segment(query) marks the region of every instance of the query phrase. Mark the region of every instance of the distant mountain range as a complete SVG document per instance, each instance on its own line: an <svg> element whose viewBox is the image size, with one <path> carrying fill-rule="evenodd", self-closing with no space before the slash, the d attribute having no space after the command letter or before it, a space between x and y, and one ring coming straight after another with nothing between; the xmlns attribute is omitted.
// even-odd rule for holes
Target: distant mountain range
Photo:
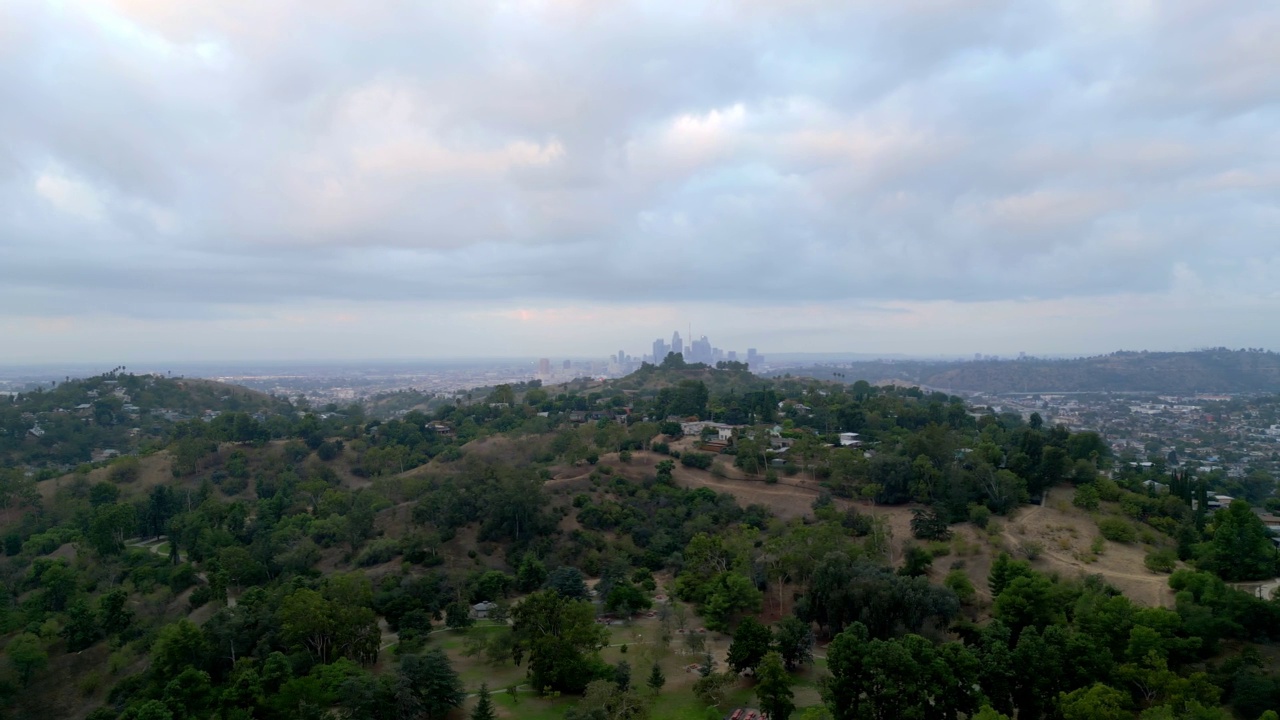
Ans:
<svg viewBox="0 0 1280 720"><path fill-rule="evenodd" d="M876 384L905 382L947 391L1002 393L1027 392L1151 392L1178 394L1280 392L1280 354L1262 350L1233 350L1217 348L1190 352L1118 352L1107 355L1072 359L1040 359L948 361L902 360L861 361L837 365L823 364L787 369L781 372L852 383L861 380Z"/></svg>

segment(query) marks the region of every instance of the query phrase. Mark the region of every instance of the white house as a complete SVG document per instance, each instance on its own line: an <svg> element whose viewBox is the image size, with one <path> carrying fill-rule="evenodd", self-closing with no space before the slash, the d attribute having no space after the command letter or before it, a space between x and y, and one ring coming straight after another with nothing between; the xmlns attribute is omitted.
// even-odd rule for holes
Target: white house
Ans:
<svg viewBox="0 0 1280 720"><path fill-rule="evenodd" d="M858 433L849 432L839 433L839 444L843 447L855 446L861 444Z"/></svg>

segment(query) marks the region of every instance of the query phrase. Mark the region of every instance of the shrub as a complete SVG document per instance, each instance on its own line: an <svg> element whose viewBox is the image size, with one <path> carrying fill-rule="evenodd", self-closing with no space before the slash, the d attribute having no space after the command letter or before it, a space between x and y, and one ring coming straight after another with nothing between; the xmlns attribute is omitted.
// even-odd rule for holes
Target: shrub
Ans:
<svg viewBox="0 0 1280 720"><path fill-rule="evenodd" d="M985 505L975 504L969 507L969 521L977 527L981 529L985 529L990 521L991 511Z"/></svg>
<svg viewBox="0 0 1280 720"><path fill-rule="evenodd" d="M966 573L962 570L957 569L948 573L943 582L944 586L952 591L963 604L968 604L972 602L976 596L976 589Z"/></svg>
<svg viewBox="0 0 1280 720"><path fill-rule="evenodd" d="M1136 531L1130 523L1118 518L1111 517L1104 518L1098 522L1098 526L1101 533L1104 538L1113 542L1128 543L1132 542L1136 539L1137 535Z"/></svg>
<svg viewBox="0 0 1280 720"><path fill-rule="evenodd" d="M708 469L712 466L714 458L711 454L690 451L683 454L680 459L682 465L704 470Z"/></svg>
<svg viewBox="0 0 1280 720"><path fill-rule="evenodd" d="M1153 551L1147 554L1144 560L1144 563L1148 569L1154 572L1165 573L1172 573L1176 567L1177 557L1176 553L1173 549L1165 548L1161 548Z"/></svg>
<svg viewBox="0 0 1280 720"><path fill-rule="evenodd" d="M112 482L119 484L124 484L131 483L137 480L140 474L140 465L139 460L135 457L127 456L119 459L111 465L108 475L108 479Z"/></svg>
<svg viewBox="0 0 1280 720"><path fill-rule="evenodd" d="M619 452L618 457L619 461L623 463L629 463L632 459L632 451L624 449Z"/></svg>
<svg viewBox="0 0 1280 720"><path fill-rule="evenodd" d="M1100 499L1098 491L1096 487L1092 485L1085 485L1076 489L1072 503L1077 507L1087 510L1098 510Z"/></svg>
<svg viewBox="0 0 1280 720"><path fill-rule="evenodd" d="M363 568L384 563L391 560L400 553L400 544L398 540L387 538L383 538L371 542L357 557L356 564Z"/></svg>
<svg viewBox="0 0 1280 720"><path fill-rule="evenodd" d="M1021 543L1019 549L1020 553L1029 560L1033 561L1043 554L1045 548L1043 544L1037 541L1032 540L1028 540Z"/></svg>

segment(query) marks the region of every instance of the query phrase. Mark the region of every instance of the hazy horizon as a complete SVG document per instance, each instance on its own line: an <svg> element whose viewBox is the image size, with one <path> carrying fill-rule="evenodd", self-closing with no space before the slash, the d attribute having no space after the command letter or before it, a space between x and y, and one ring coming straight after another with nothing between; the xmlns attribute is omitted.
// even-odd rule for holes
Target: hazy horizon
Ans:
<svg viewBox="0 0 1280 720"><path fill-rule="evenodd" d="M107 362L353 361L364 359L642 355L654 339L690 329L725 350L915 355L1096 355L1123 349L1280 346L1280 73L1280 8L1273 3L860 2L738 3L332 3L28 2L0 5L0 9L0 364Z"/></svg>

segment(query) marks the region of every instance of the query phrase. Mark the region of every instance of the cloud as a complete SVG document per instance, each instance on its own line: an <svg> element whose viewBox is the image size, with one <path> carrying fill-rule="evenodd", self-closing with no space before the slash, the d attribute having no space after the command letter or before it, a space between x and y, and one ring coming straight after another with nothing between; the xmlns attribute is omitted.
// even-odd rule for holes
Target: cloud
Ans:
<svg viewBox="0 0 1280 720"><path fill-rule="evenodd" d="M484 305L481 323L499 323L498 309L524 308L536 318L560 308L593 308L564 327L599 328L601 311L630 319L681 314L674 307L742 307L774 318L779 339L789 324L765 310L879 305L1029 308L1036 303L1113 304L1118 297L1182 297L1192 287L1207 307L1230 313L1257 295L1273 303L1280 154L1279 12L1272 3L1075 3L1066 1L637 3L562 2L382 3L70 1L56 4L21 1L0 9L0 309L13 320L103 314L139 322L234 319L248 312L285 322L277 310L322 307L365 321L367 307L396 304L442 312ZM1189 331L1213 345L1218 323L1169 332L1170 343ZM1159 302L1141 306L1163 327Z"/></svg>

